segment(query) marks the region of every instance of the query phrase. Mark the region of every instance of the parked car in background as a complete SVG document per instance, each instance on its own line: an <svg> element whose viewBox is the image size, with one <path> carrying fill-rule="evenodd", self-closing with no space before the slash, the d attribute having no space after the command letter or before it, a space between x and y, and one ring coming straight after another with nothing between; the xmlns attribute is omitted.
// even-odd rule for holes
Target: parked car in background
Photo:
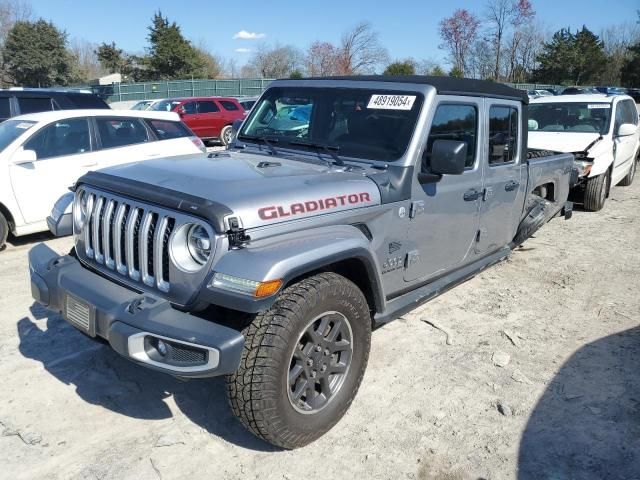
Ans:
<svg viewBox="0 0 640 480"><path fill-rule="evenodd" d="M569 95L534 99L529 106L529 147L534 148L543 148L556 151L573 153L579 173L579 181L576 187L584 198L584 209L591 211L598 211L603 207L611 186L619 184L625 186L631 185L635 174L640 143L639 120L636 105L632 98L626 95L607 96L603 95Z"/></svg>
<svg viewBox="0 0 640 480"><path fill-rule="evenodd" d="M600 87L595 87L596 90L601 93L608 95L623 95L627 93L625 88L618 87L610 87L598 86Z"/></svg>
<svg viewBox="0 0 640 480"><path fill-rule="evenodd" d="M217 141L226 146L233 140L232 126L234 121L244 119L246 114L245 110L235 98L229 97L190 97L188 98L176 98L162 100L152 106L150 111L169 111L178 113L185 124L200 138L207 141Z"/></svg>
<svg viewBox="0 0 640 480"><path fill-rule="evenodd" d="M253 96L249 97L240 97L237 99L240 104L246 111L250 111L253 107L256 102L259 98L259 96Z"/></svg>
<svg viewBox="0 0 640 480"><path fill-rule="evenodd" d="M110 109L109 105L98 96L88 91L56 89L44 89L13 88L5 90L0 89L0 122L9 118L21 115L33 113L57 110L82 109Z"/></svg>
<svg viewBox="0 0 640 480"><path fill-rule="evenodd" d="M88 171L119 164L152 158L206 152L203 143L181 122L176 114L163 112L143 112L100 110L77 110L69 111L44 112L16 117L0 124L0 246L4 245L9 231L17 236L48 230L47 218L56 202L78 178Z"/></svg>
<svg viewBox="0 0 640 480"><path fill-rule="evenodd" d="M531 98L536 98L544 96L553 96L554 94L548 90L544 89L534 89L532 90L528 90L527 93L530 99Z"/></svg>
<svg viewBox="0 0 640 480"><path fill-rule="evenodd" d="M597 94L602 93L592 87L569 87L562 90L561 95L570 95L591 94Z"/></svg>

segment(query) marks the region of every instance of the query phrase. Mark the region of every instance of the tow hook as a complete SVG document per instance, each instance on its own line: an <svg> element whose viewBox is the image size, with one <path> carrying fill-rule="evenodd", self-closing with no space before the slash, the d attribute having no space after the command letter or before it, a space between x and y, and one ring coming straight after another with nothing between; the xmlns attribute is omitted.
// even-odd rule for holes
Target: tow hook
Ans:
<svg viewBox="0 0 640 480"><path fill-rule="evenodd" d="M239 222L237 217L232 217L228 219L229 226L229 230L227 231L227 235L229 240L229 244L231 249L237 249L244 248L248 243L251 239L249 235L246 235L245 229L239 227Z"/></svg>

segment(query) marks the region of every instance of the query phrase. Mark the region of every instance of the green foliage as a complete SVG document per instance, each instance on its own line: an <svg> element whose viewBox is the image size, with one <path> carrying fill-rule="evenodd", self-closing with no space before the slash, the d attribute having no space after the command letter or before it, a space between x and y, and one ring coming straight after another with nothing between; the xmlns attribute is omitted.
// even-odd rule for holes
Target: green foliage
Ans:
<svg viewBox="0 0 640 480"><path fill-rule="evenodd" d="M98 60L103 68L107 70L110 73L121 73L125 65L125 59L123 50L116 47L115 41L110 44L103 43L95 50Z"/></svg>
<svg viewBox="0 0 640 480"><path fill-rule="evenodd" d="M179 26L174 22L170 23L168 18L163 17L161 11L154 15L149 31L148 40L149 40L148 57L145 62L150 77L157 79L172 79L189 78L198 74L204 67L205 61L193 46L182 34Z"/></svg>
<svg viewBox="0 0 640 480"><path fill-rule="evenodd" d="M72 80L72 58L67 49L67 38L66 33L57 29L52 23L40 19L33 22L27 21L18 21L9 31L3 52L5 67L7 71L17 85L36 87L46 87L56 85L68 85Z"/></svg>
<svg viewBox="0 0 640 480"><path fill-rule="evenodd" d="M544 43L541 54L536 58L540 65L534 72L534 80L541 83L556 83L576 85L598 83L601 75L606 65L606 56L603 43L598 36L584 26L574 34L567 29L562 29L555 33L550 42Z"/></svg>
<svg viewBox="0 0 640 480"><path fill-rule="evenodd" d="M301 71L297 69L295 69L290 73L289 78L294 79L302 79L303 77L303 75Z"/></svg>
<svg viewBox="0 0 640 480"><path fill-rule="evenodd" d="M451 77L461 78L463 77L463 73L461 69L459 67L455 66L450 70L449 75Z"/></svg>
<svg viewBox="0 0 640 480"><path fill-rule="evenodd" d="M445 71L438 65L436 65L429 73L429 75L436 76L445 76L447 75Z"/></svg>
<svg viewBox="0 0 640 480"><path fill-rule="evenodd" d="M415 75L415 65L413 61L409 60L405 60L403 61L397 61L392 63L387 66L382 75Z"/></svg>
<svg viewBox="0 0 640 480"><path fill-rule="evenodd" d="M640 42L628 48L629 57L622 66L621 73L621 82L623 86L636 88L640 87Z"/></svg>

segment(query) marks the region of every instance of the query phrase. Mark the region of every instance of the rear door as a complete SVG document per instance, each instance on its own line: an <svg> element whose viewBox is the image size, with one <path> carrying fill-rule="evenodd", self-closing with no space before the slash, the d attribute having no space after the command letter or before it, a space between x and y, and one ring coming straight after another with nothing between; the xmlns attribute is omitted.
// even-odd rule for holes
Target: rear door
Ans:
<svg viewBox="0 0 640 480"><path fill-rule="evenodd" d="M221 130L225 124L224 116L216 102L213 100L201 100L197 102L198 106L198 110L199 122L202 127L202 134L196 132L200 137L207 138L219 138Z"/></svg>
<svg viewBox="0 0 640 480"><path fill-rule="evenodd" d="M521 122L521 106L519 102L501 100L485 99L485 123L487 130L487 141L483 147L488 161L484 162L484 187L482 191L480 220L475 249L476 253L491 253L508 244L514 237L520 218L526 187L522 178L522 160L520 156L520 146L522 141Z"/></svg>
<svg viewBox="0 0 640 480"><path fill-rule="evenodd" d="M481 133L481 123L482 99L468 97L453 97L441 96L435 111L423 156L423 170L428 173L431 149L435 140L452 140L465 142L467 146L467 159L465 172L460 175L444 175L441 180L435 183L418 183L419 187L412 192L412 207L409 213L410 223L408 242L408 256L406 260L405 281L428 280L468 262L473 257L473 247L478 226L482 186L482 173L481 150L477 140L484 137Z"/></svg>
<svg viewBox="0 0 640 480"><path fill-rule="evenodd" d="M147 119L146 122L149 126L157 139L154 143L155 149L162 153L162 156L169 156L203 152L204 145L200 139L194 137L192 132L181 122L156 119Z"/></svg>
<svg viewBox="0 0 640 480"><path fill-rule="evenodd" d="M56 201L74 184L76 180L93 166L95 161L88 118L73 118L55 122L39 130L22 145L24 149L36 151L37 160L33 163L10 166L11 182L22 213L26 223L33 223L44 221L51 211Z"/></svg>

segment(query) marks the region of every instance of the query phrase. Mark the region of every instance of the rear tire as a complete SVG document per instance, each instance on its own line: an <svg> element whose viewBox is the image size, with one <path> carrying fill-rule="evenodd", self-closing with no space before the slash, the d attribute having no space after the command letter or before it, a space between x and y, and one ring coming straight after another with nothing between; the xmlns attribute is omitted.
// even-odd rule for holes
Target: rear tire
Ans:
<svg viewBox="0 0 640 480"><path fill-rule="evenodd" d="M630 186L633 182L635 175L637 167L637 161L635 157L633 158L631 167L628 173L619 183L620 186Z"/></svg>
<svg viewBox="0 0 640 480"><path fill-rule="evenodd" d="M371 331L371 317L366 299L357 286L347 279L334 273L320 273L290 286L283 291L268 311L258 314L244 331L245 344L239 369L227 378L228 397L234 413L249 431L269 443L287 449L302 447L315 440L332 428L347 411L356 394L364 374L369 354Z"/></svg>
<svg viewBox="0 0 640 480"><path fill-rule="evenodd" d="M584 196L584 206L585 210L594 212L602 209L605 203L606 197L608 196L609 180L610 173L608 171L595 177L589 178L587 180Z"/></svg>
<svg viewBox="0 0 640 480"><path fill-rule="evenodd" d="M232 126L228 125L221 130L220 137L220 139L221 143L225 146L229 145L233 139L232 132Z"/></svg>
<svg viewBox="0 0 640 480"><path fill-rule="evenodd" d="M7 220L4 215L0 212L0 251L4 249L5 247L9 231L9 226Z"/></svg>

